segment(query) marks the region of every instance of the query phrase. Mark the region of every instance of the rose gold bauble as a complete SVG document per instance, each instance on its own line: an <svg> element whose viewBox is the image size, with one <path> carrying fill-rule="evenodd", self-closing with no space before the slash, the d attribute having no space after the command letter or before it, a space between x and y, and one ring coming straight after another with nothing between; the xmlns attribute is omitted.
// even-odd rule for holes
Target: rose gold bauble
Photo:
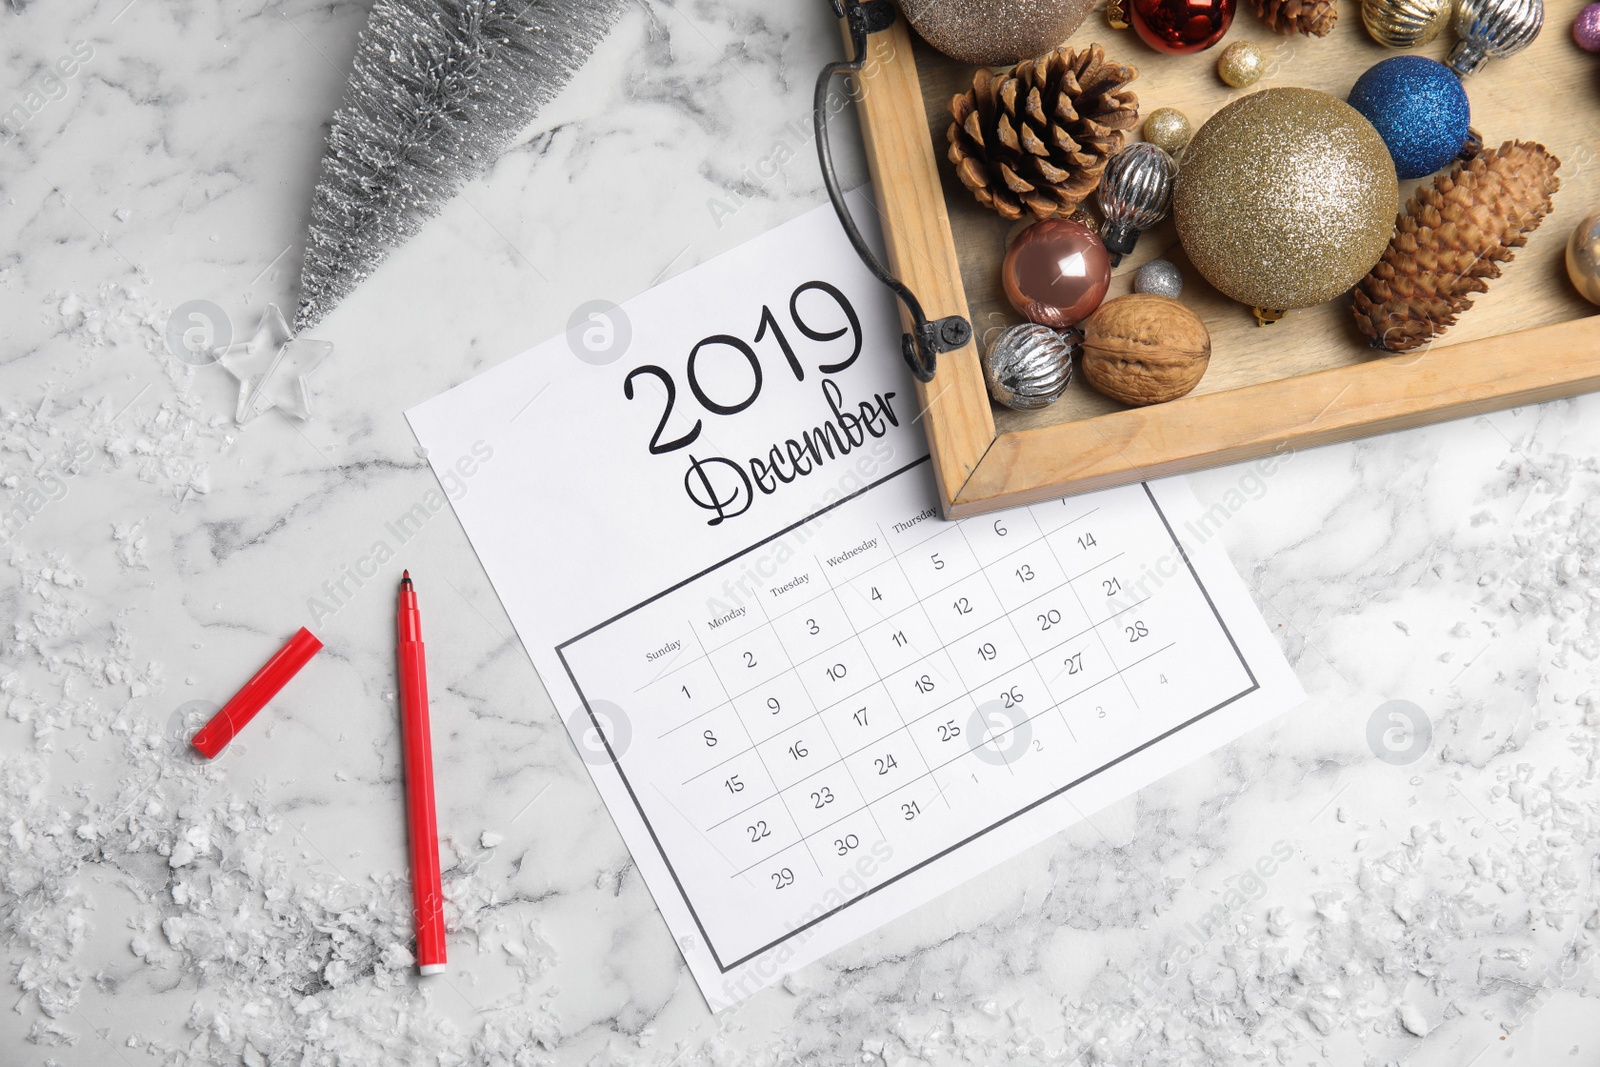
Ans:
<svg viewBox="0 0 1600 1067"><path fill-rule="evenodd" d="M1079 26L1095 6L1095 0L898 0L898 5L913 28L935 49L961 62L987 66L1004 65L1045 54L1061 45Z"/></svg>
<svg viewBox="0 0 1600 1067"><path fill-rule="evenodd" d="M1006 296L1018 313L1035 323L1062 330L1086 318L1099 307L1109 289L1110 265L1108 253L1100 238L1086 226L1074 220L1056 218L1033 223L1019 234L1006 254L1002 267L1002 283Z"/></svg>

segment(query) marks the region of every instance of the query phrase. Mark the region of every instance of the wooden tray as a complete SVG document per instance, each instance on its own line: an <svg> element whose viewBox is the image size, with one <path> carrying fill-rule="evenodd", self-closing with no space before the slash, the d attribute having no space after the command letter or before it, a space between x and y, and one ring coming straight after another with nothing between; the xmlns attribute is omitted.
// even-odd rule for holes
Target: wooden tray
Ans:
<svg viewBox="0 0 1600 1067"><path fill-rule="evenodd" d="M930 318L962 313L973 321L975 344L940 356L936 378L918 389L945 517L952 518L1600 389L1600 318L1566 281L1563 246L1574 225L1600 206L1600 57L1576 49L1568 31L1580 0L1549 2L1545 29L1530 48L1467 79L1474 124L1490 147L1512 138L1540 141L1563 160L1555 209L1490 289L1431 349L1382 357L1365 345L1350 314L1348 296L1292 313L1275 326L1258 327L1249 309L1218 294L1188 264L1170 220L1147 233L1113 274L1111 297L1130 291L1133 273L1148 259L1168 257L1186 274L1183 300L1205 317L1214 345L1209 370L1195 392L1175 402L1132 410L1094 392L1078 378L1061 401L1042 411L1021 413L990 405L981 374L977 348L1018 319L1000 291L999 268L1012 224L976 204L946 159L949 99L970 86L973 69L943 57L917 39L902 20L869 38L870 59L857 86L862 128L891 265L920 298ZM1230 90L1214 74L1220 48L1183 58L1156 53L1129 31L1111 31L1097 10L1071 39L1074 47L1100 42L1113 59L1137 66L1141 111L1178 106L1197 127L1231 98L1276 84L1322 89L1343 99L1360 72L1393 53L1369 40L1354 0L1347 0L1335 31L1323 39L1275 35L1243 1L1226 41L1249 39L1263 46L1271 63L1267 77L1247 91ZM1450 30L1418 53L1443 60L1455 38ZM1420 182L1401 182L1402 203Z"/></svg>

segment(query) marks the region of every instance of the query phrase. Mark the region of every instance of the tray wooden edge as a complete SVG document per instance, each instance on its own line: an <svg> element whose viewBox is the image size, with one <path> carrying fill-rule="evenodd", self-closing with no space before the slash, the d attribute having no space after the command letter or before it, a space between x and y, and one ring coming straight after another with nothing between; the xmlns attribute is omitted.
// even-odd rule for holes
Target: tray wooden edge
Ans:
<svg viewBox="0 0 1600 1067"><path fill-rule="evenodd" d="M958 491L949 517L960 517L1392 431L1600 390L1600 316L1590 316L1529 330L1405 355L1377 357L1367 362L1083 420L999 435L975 472Z"/></svg>
<svg viewBox="0 0 1600 1067"><path fill-rule="evenodd" d="M921 89L909 28L899 16L889 28L869 36L867 63L856 79L856 101L861 114L861 128L890 268L917 296L931 320L954 314L971 319L934 152L927 130ZM935 469L941 513L948 517L956 502L956 493L970 478L995 439L996 430L975 341L960 350L939 355L933 382L916 384L918 404ZM901 308L903 328L910 330L910 318ZM847 51L849 32L841 21Z"/></svg>

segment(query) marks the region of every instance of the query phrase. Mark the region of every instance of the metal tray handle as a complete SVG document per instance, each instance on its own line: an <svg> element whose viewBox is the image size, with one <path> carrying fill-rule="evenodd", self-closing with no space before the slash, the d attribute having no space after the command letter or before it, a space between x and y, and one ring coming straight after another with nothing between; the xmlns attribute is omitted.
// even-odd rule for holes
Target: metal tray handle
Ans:
<svg viewBox="0 0 1600 1067"><path fill-rule="evenodd" d="M890 0L828 0L837 18L847 20L854 59L826 64L819 76L814 94L813 119L820 166L827 191L841 225L860 259L876 278L893 291L912 318L912 330L902 336L902 354L916 379L925 383L933 381L938 353L962 349L972 340L971 324L963 316L949 316L930 323L917 296L882 262L863 237L850 212L835 171L828 134L827 96L833 77L860 72L866 61L868 35L890 27L898 15Z"/></svg>

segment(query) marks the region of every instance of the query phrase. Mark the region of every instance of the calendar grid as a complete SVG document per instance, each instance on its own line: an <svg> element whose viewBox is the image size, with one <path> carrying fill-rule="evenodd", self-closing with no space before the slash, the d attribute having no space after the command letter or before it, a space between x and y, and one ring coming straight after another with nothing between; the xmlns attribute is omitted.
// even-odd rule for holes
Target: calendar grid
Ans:
<svg viewBox="0 0 1600 1067"><path fill-rule="evenodd" d="M697 721L732 703L740 697L760 689L764 683L759 683L736 694L729 694L725 691L727 698L723 703L707 709L675 725L662 733L658 737L664 737ZM1033 598L1018 605L1018 610L1031 604L1038 600L1048 596L1052 592L1056 591L1064 586L1068 586L1072 583L1095 570L1106 566L1123 557L1124 552L1119 552L1092 567L1086 569L1075 575L1069 576L1061 585L1053 586L1042 591ZM779 614L778 616L771 616L767 615L765 607L758 599L755 603L760 607L769 625L776 619L780 619L797 613L803 610L807 607L828 596L830 592L837 592L831 587L826 591L820 593L815 596L803 601ZM663 671L658 677L666 677L693 664L702 660L707 659L709 653L728 647L739 642L740 638L733 638L721 645L713 646L709 649L701 643L701 655L692 659L684 661L668 671ZM843 638L831 645L822 648L806 658L796 662L791 659L791 667L795 668L826 655L831 651L846 643L851 638ZM1017 554L1036 544L1045 543L1054 554L1053 546L1049 546L1046 535L1042 534L1038 537L1020 545L1005 556L999 558L1003 560ZM1065 638L1058 642L1056 647L1069 641L1076 637L1088 632L1113 617L1114 615L1098 623L1094 623L1082 630ZM943 586L932 589L927 595L931 597L947 590L961 583L959 579ZM870 683L869 685L839 698L840 702L847 700L873 687ZM1091 515L1100 509L1095 508L1074 519L1069 521L1066 525L1070 525L1078 521ZM1118 614L1139 606L1150 598L1146 598L1119 610ZM940 646L934 651L945 651L948 647L948 641ZM919 602L918 606L922 608L923 613L926 619L926 607ZM859 633L852 630L852 636L859 639ZM898 554L893 557L893 562L898 563ZM931 628L932 624L931 618L927 618ZM1042 651L1046 653L1050 651L1050 647ZM1080 606L1083 607L1081 597L1079 597ZM1016 635L1020 642L1020 633ZM994 588L990 582L991 590ZM1059 555L1057 557L1059 566ZM1086 616L1088 610L1085 608ZM1015 635L1015 630L1013 625L1013 631Z"/></svg>
<svg viewBox="0 0 1600 1067"><path fill-rule="evenodd" d="M813 556L813 559L817 562L819 571L822 575L824 581L828 584L829 592L840 605L841 609L850 628L852 638L862 645L863 650L868 658L869 662L873 662L874 672L881 678L883 674L882 670L872 658L872 654L862 639L860 629L844 607L843 603L839 599L838 590L823 568L819 557ZM909 730L911 723L906 721L904 713L894 695L885 690L885 693L891 706L895 711L896 717L901 724L899 732L905 732L909 738ZM887 837L876 815L872 810L870 803L863 805L871 816L880 833ZM861 747L848 755L852 756L871 747L870 743ZM855 812L848 812L836 819L832 825L836 825L837 823ZM888 618L879 618L880 623L888 621ZM841 761L850 757L848 756L841 756ZM892 553L891 559L898 559ZM940 791L942 797L943 791L941 786ZM924 754L923 759L926 764L926 758ZM870 685L868 689L873 688ZM914 782L919 779L913 779ZM935 778L935 784L938 784Z"/></svg>
<svg viewBox="0 0 1600 1067"><path fill-rule="evenodd" d="M1043 710L1027 717L1018 720L999 732L991 735L984 741L986 745L1001 737L1008 736L1026 725L1059 709L1066 700L1052 704ZM970 755L970 751L964 751L947 759L942 763L930 764L926 771L904 784L908 785L926 778L937 780L934 772L953 765ZM846 812L807 837L812 837L826 829L863 810L870 811L871 805L866 804ZM756 803L729 816L710 827L705 828L708 830L712 829L749 812L773 797L769 795ZM1073 694L1067 700L1080 696L1112 680L1112 675L1088 684ZM1171 643L1167 645L1148 653L1130 665L1130 669L1152 658L1171 647ZM770 856L733 873L730 877L737 877L752 867L761 865L769 860ZM829 768L825 766L801 781L806 781L822 773ZM873 746L869 745L856 751L862 751ZM928 712L929 716L937 712Z"/></svg>
<svg viewBox="0 0 1600 1067"><path fill-rule="evenodd" d="M1037 543L1045 540L1045 536L1041 529L1039 537L1026 542L1011 552L1001 556L996 562L999 563L1013 558L1019 553ZM1021 633L1017 629L1013 617L1013 613L1009 612L1002 617L1020 646L1024 645ZM983 575L986 583L997 602L1001 602L1000 595L987 568L980 568L979 573ZM1014 777L1015 771L1011 764L1010 755L1004 752L996 745L996 751L1000 753L1002 761L1008 773ZM958 531L967 545L969 550L973 552L976 559L976 552L973 548L970 537L965 527L957 526ZM996 739L991 729L983 743L988 746ZM1059 708L1061 702L1056 701L1049 710L1055 710ZM1006 735L1016 728L1015 724L1011 729L1002 732L1002 736ZM1049 595L1053 589L1039 594L1043 596ZM1070 577L1064 584L1070 585Z"/></svg>
<svg viewBox="0 0 1600 1067"><path fill-rule="evenodd" d="M1119 670L1116 675L1122 683L1124 689L1128 694L1130 698L1134 701L1135 707L1138 707L1138 701L1121 670ZM1109 647L1105 643L1104 636L1099 632L1098 625L1094 629L1095 636L1102 649L1106 654L1108 658L1114 660ZM1073 581L1069 581L1068 586L1071 590L1078 601L1081 608L1088 614L1087 610L1087 606L1083 604L1082 597ZM1058 565L1061 565L1059 554L1056 550L1054 545L1051 545L1046 539L1045 544L1057 561ZM1089 568L1078 575L1080 578L1099 568ZM1118 552L1117 556L1106 562L1111 562L1123 554ZM1109 622L1109 618L1115 618L1115 614L1104 620ZM1056 677L1060 677L1058 671Z"/></svg>
<svg viewBox="0 0 1600 1067"><path fill-rule="evenodd" d="M814 709L813 713L800 721L804 722L814 719L822 726L824 732L828 734L830 742L836 753L841 751L837 738L823 717L823 712L827 709L818 703L813 695L808 690L807 694ZM842 763L847 757L843 755L832 764L828 764L808 776L801 778L795 785L799 786L827 770L832 766ZM792 611L798 611L811 604L833 594L831 588L828 591L805 601L795 607ZM795 671L800 664L795 663L787 646L780 643L779 647L783 650L785 659L789 664L791 671ZM758 598L757 603L761 610L767 626L771 627L775 619L768 613L765 605L761 603ZM830 646L809 659L801 662L809 662L844 644L845 639ZM821 832L855 812L848 812L816 831ZM872 687L868 686L854 694L849 695L835 702L834 706ZM804 839L809 842L810 838L815 836L815 832L810 835L806 835ZM846 766L847 773L851 773L852 780L854 778L853 772ZM802 687L806 688L804 679L800 678ZM780 618L791 613L780 613ZM855 782L858 792L860 787L859 782ZM778 790L780 796L783 791Z"/></svg>
<svg viewBox="0 0 1600 1067"><path fill-rule="evenodd" d="M846 596L862 594L842 578L836 582L819 556L812 554L815 576L821 579L821 590L792 604L778 603L769 611L764 592L754 597L760 625L746 626L743 622L729 630L734 636L712 646L700 634L693 619L680 619L693 635L699 654L691 659L683 656L690 646L684 643L668 669L658 672L651 682L635 692L642 692L679 672L708 671L717 688L708 694L714 705L692 708L693 713L655 736L664 742L691 724L715 717L703 732L709 737L714 729L722 735L729 716L738 722L735 744L742 735L744 746L683 780L684 787L733 762L752 759L751 769L759 765L762 781L747 786L754 790L750 801L709 824L682 811L664 792L662 795L688 825L695 827L717 854L730 859L708 834L734 831L726 825L744 817L755 819L758 808L776 804L769 809L774 815L781 809L789 828L772 831L772 846L753 862L741 865L730 860L729 867L737 868L731 877L737 879L764 865L773 865L778 858L802 847L819 876L826 877L824 860L818 855L818 839L834 835L841 824L864 815L858 833L866 834L866 818L883 841L890 840L876 807L892 803L900 806L900 799L931 784L948 809L951 803L940 773L974 756L981 748L993 748L1008 776L1015 781L1017 771L1013 765L1015 750L1009 752L1000 744L1005 739L1055 713L1074 745L1080 743L1066 707L1114 678L1135 709L1142 708L1128 674L1178 645L1174 639L1121 664L1102 631L1152 600L1152 593L1121 606L1111 601L1115 610L1098 609L1103 617L1097 617L1075 583L1095 572L1114 566L1125 554L1117 550L1092 566L1070 575L1053 537L1102 510L1098 506L1048 528L1040 505L1014 512L1017 523L1027 521L1037 534L1029 536L1018 527L1019 543L1005 545L1003 552L993 538L979 546L963 524L930 525L928 535L896 545L881 525L874 525L887 558L880 562L866 560L866 569L856 573L851 582L865 582L868 577L887 567L910 595L910 605L890 608L866 602L871 613L859 620L846 602ZM685 884L654 826L647 805L640 801L628 774L628 761L615 751L568 656L569 648L613 624L815 519L853 497L924 463L925 457L745 550L556 646L556 651L716 964L724 973L756 957L835 913L947 855L953 850L1021 816L1087 780L1256 690L1260 686L1149 487L1142 487L1146 501L1159 517L1167 538L1242 668L1249 685L1207 709L1047 791L1046 794L1007 810L1005 815L955 842L934 842L937 847L931 855L914 855L908 865L883 881L861 889L840 904L797 924L790 924L780 936L748 951L727 952L710 933L697 905L696 896ZM948 715L952 708L975 707L966 726L972 726L985 705L981 702L980 692L997 684L1008 684L1016 702L1024 700L1016 684L1005 681L1026 675L1044 686L1043 700L1036 710L1023 713L1022 707L1034 708L1040 696L1030 688L1028 704L1011 703L1013 713L1003 729L986 721L981 743L973 730L947 756L940 742L950 740L942 724L936 740L930 728L926 743L916 731L936 716ZM780 682L798 686L805 714L791 720L787 715L775 731L759 739L753 724L745 718L751 710L744 705L745 698L773 691ZM1042 591L1015 602L996 586L996 574L990 571L1007 566L1030 551L1047 553L1055 572L1047 576L1051 583ZM1090 639L1106 662L1102 668L1096 660L1095 676L1066 696L1057 691L1062 673L1061 667L1045 679L1044 661L1051 656L1059 657L1062 649ZM824 761L816 768L796 771L787 764L780 776L763 747L784 742L779 739L797 736L809 724L819 725L833 754L818 753L814 744L804 758L824 755ZM955 529L966 556L955 559L947 577L936 582L917 578L906 567L906 554L924 549ZM1041 605L1053 602L1062 608L1057 612L1049 610L1050 615L1067 614L1065 601L1059 599L1069 593L1085 624L1065 636L1051 634L1047 639L1037 633L1026 639L1017 621ZM827 820L807 830L794 805L809 789L825 777L838 789L838 775L843 773L855 795L849 798L829 794L828 803L845 800L847 806L835 812L812 814L809 809L806 817ZM725 672L731 665L726 656L721 667L716 654L759 639L767 644L747 644L747 647L764 649L759 661L764 672L781 667L777 674L762 673L762 681L735 691ZM834 610L843 624L843 635L829 643L802 649L791 648L783 634L795 632L788 628L780 632L779 625L792 626L804 617L813 634L818 633L819 620L833 619ZM902 697L888 685L895 678L905 679L907 672L927 665L923 680L938 677L928 688L939 695L930 701L917 701L917 707L906 708ZM882 658L889 646L878 631L876 642L867 638L880 626L891 624L891 619L908 618L907 626L891 636L906 638L903 647L913 658L898 667ZM868 741L845 741L830 724L830 718L855 701L867 701L858 714ZM855 758L878 746L886 755L890 767L897 769L892 782L862 782L861 773L871 773L871 765L858 765ZM854 686L845 695L820 698L816 686L848 677L854 682L854 666L865 666L871 680L864 685ZM946 595L955 595L955 619L940 626L930 612L930 601ZM1032 579L1042 557L1036 554L1016 571L1020 582ZM755 668L759 665L755 653L744 651L746 667ZM942 571L946 564L939 561L946 548L936 548L934 565ZM997 673L973 673L981 665L999 668ZM892 712L893 718L886 721L866 716L869 708L874 716ZM904 765L910 754L897 761L894 753L915 754L911 766ZM939 688L947 681L955 683L953 696ZM789 706L788 697L781 706L776 699L769 699L777 715L781 707ZM924 627L932 640L921 642L918 627ZM1001 529L998 519L993 525L1001 537L1013 531ZM879 758L877 775L885 776L884 758ZM694 683L692 674L683 688L686 696ZM818 669L828 656L834 661L824 671ZM934 796L930 790L920 794L924 804ZM1151 623L1154 636L1159 634L1159 619ZM975 651L964 642L980 639ZM799 614L810 608L816 613L808 618ZM843 840L833 842L845 856ZM963 607L972 612L970 623L963 614ZM881 689L883 702L872 698ZM782 656L769 659L774 648ZM938 751L923 748L930 741ZM1047 787L1060 781L1052 775ZM988 601L977 591L986 589ZM912 616L920 617L920 623L912 624ZM732 778L746 773L741 767ZM855 848L853 832L847 838ZM1022 579L1022 571L1029 571L1028 579ZM956 542L943 542L950 549ZM917 565L926 571L926 561ZM797 760L793 747L788 751ZM1032 788L1026 781L1021 788ZM776 600L778 589L771 590Z"/></svg>
<svg viewBox="0 0 1600 1067"><path fill-rule="evenodd" d="M771 769L766 763L765 757L759 750L749 732L748 728L741 718L735 717L740 723L741 728L745 730L746 740L751 742L750 746L731 757L730 760L749 752L753 751L761 762L764 770L768 777L772 778ZM721 677L716 667L715 663L711 662L706 655L706 651L704 645L697 632L691 626L690 631L695 637L696 641L700 648L702 658L706 658L714 676L717 680L719 685L722 689L725 697L729 696L726 684ZM817 858L808 838L802 839L807 846L807 850L819 874L822 870L821 863ZM784 806L785 810L788 815L791 822L797 822L794 817L792 809L789 809L787 800L780 791L777 795L780 801ZM752 864L751 867L767 861L771 857L769 856L762 860L758 860L756 864ZM735 877L750 869L750 867L747 867L736 873ZM726 760L718 764L717 766L725 765ZM781 848L777 850L780 853L786 849ZM726 702L731 704L731 698Z"/></svg>

